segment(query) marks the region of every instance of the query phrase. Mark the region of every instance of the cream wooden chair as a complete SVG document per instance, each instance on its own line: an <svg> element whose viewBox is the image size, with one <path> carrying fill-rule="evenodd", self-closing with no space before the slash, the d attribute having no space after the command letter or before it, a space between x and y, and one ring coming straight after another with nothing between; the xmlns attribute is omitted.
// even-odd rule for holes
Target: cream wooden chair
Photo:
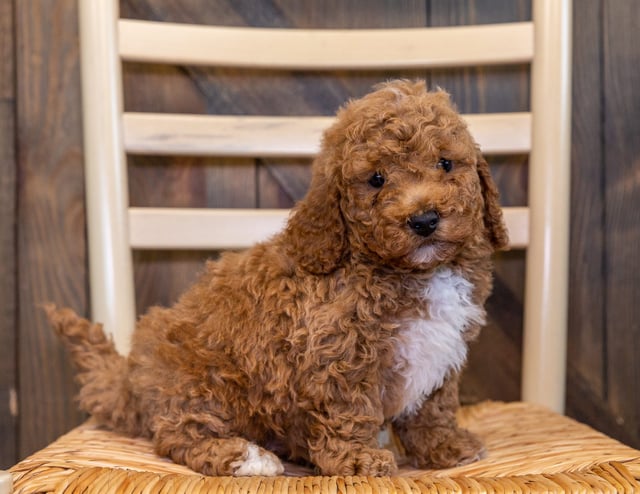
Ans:
<svg viewBox="0 0 640 494"><path fill-rule="evenodd" d="M310 70L335 69L423 68L520 63L532 63L531 112L466 116L473 133L486 154L530 153L529 207L504 209L513 247L527 249L522 403L487 403L461 410L460 420L486 440L489 458L468 466L435 473L405 469L391 479L299 477L234 479L202 478L186 468L155 457L148 442L102 431L89 421L11 469L16 492L50 491L65 492L169 492L172 487L181 492L198 489L203 492L306 491L322 492L494 492L632 491L640 488L640 453L561 415L564 405L569 215L571 0L533 0L533 22L463 27L378 30L287 30L196 26L118 19L117 0L80 1L84 120L92 314L111 331L119 351L126 353L135 315L131 249L235 248L248 246L282 227L287 210L200 210L129 208L127 193L126 153L152 153L232 156L314 156L321 132L331 123L331 117L251 117L123 113L120 61ZM261 59L255 59L254 46L262 46ZM292 466L288 473L301 473Z"/></svg>

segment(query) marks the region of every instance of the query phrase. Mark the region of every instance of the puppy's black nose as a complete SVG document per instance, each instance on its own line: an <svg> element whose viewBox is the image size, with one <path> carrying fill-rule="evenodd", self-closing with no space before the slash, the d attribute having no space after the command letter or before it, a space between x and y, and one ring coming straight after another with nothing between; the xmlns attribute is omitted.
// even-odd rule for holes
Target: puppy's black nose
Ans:
<svg viewBox="0 0 640 494"><path fill-rule="evenodd" d="M439 221L439 213L435 210L430 210L422 214L410 217L408 221L408 224L412 230L420 236L427 237L433 233L437 228Z"/></svg>

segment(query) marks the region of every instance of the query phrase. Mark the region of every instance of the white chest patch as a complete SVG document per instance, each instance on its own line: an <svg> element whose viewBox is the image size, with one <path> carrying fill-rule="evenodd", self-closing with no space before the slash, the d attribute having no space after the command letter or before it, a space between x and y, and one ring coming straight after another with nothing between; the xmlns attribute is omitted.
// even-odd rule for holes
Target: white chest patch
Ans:
<svg viewBox="0 0 640 494"><path fill-rule="evenodd" d="M410 320L403 324L397 338L394 369L404 380L400 415L415 413L430 394L442 385L446 376L450 370L460 370L466 359L467 347L462 334L470 324L485 324L485 310L471 301L473 285L468 281L448 268L442 268L434 274L424 291L423 298L429 309L429 318Z"/></svg>

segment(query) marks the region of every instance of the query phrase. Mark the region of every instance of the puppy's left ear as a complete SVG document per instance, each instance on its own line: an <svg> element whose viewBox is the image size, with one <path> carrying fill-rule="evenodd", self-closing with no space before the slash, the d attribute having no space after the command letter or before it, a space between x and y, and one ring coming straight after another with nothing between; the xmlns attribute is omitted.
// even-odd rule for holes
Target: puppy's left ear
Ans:
<svg viewBox="0 0 640 494"><path fill-rule="evenodd" d="M477 167L484 203L484 221L489 239L495 250L505 250L508 246L509 240L507 230L504 222L502 210L499 201L499 193L496 185L491 176L488 164L484 158L478 153Z"/></svg>

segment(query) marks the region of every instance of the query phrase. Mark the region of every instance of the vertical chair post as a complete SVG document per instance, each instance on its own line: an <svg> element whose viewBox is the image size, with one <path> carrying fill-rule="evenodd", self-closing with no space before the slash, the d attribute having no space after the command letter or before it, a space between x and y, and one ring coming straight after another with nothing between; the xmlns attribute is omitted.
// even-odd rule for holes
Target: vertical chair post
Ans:
<svg viewBox="0 0 640 494"><path fill-rule="evenodd" d="M572 9L571 0L533 0L534 30L534 59L532 65L532 85L531 104L533 116L532 133L532 148L529 165L530 241L527 256L527 272L525 290L525 301L522 393L525 401L539 403L559 412L564 411L568 289L571 112L571 27Z"/></svg>
<svg viewBox="0 0 640 494"><path fill-rule="evenodd" d="M128 235L128 200L126 158L123 148L121 67L117 49L117 29L118 8L116 0L79 1L82 92L85 165L86 200L90 267L92 318L104 324L105 331L113 336L116 347L120 353L128 353L129 339L135 320L135 311L132 261ZM113 208L106 208L104 204L113 204Z"/></svg>

